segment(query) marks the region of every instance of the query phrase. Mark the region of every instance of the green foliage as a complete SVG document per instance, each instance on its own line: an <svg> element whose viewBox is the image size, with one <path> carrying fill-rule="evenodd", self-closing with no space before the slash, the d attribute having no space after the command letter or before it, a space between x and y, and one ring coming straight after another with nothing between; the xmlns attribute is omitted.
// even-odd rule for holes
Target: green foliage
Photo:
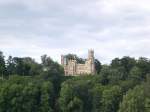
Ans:
<svg viewBox="0 0 150 112"><path fill-rule="evenodd" d="M4 77L6 69L5 66L5 62L3 53L0 51L0 74L2 78Z"/></svg>
<svg viewBox="0 0 150 112"><path fill-rule="evenodd" d="M128 78L129 73L132 68L136 65L136 60L133 58L131 58L126 56L120 59L118 58L116 58L113 60L112 60L111 64L111 68L115 69L114 68L118 70L120 73L121 71L121 79L122 79L126 80L124 79Z"/></svg>
<svg viewBox="0 0 150 112"><path fill-rule="evenodd" d="M43 69L42 67L43 71L53 74L61 74L61 76L64 72L63 67L62 69L62 65L61 67L57 62L54 62L51 58L46 55L42 55L44 56L41 56L42 65Z"/></svg>
<svg viewBox="0 0 150 112"><path fill-rule="evenodd" d="M113 60L112 61L111 66L114 68L123 67L125 70L125 72L129 73L129 72L132 68L133 67L135 66L136 62L137 61L133 58L131 58L127 56L123 57L122 59L116 58Z"/></svg>
<svg viewBox="0 0 150 112"><path fill-rule="evenodd" d="M68 107L68 112L83 112L83 103L82 102L79 98L75 97L74 97L72 101L69 102Z"/></svg>
<svg viewBox="0 0 150 112"><path fill-rule="evenodd" d="M52 112L52 102L54 97L53 92L53 88L51 83L49 82L44 82L44 79L39 85L39 82L29 79L31 78L26 78L18 76L14 76L16 77L11 77L10 79L3 82L1 86L0 84L0 112Z"/></svg>
<svg viewBox="0 0 150 112"><path fill-rule="evenodd" d="M138 86L136 87L132 90L129 90L125 96L124 94L123 101L120 105L120 107L119 112L145 112L145 100L143 88L142 86Z"/></svg>
<svg viewBox="0 0 150 112"><path fill-rule="evenodd" d="M92 112L100 112L102 109L102 93L104 89L104 88L101 84L97 84L93 87L92 92L93 96L92 100L93 98L92 103Z"/></svg>
<svg viewBox="0 0 150 112"><path fill-rule="evenodd" d="M138 59L137 63L137 67L139 67L142 73L142 78L145 79L147 74L149 74L150 72L150 60L149 60L146 58L142 57Z"/></svg>
<svg viewBox="0 0 150 112"><path fill-rule="evenodd" d="M129 74L131 75L129 77L134 79L135 80L142 80L142 74L141 69L135 66L135 67L132 68Z"/></svg>
<svg viewBox="0 0 150 112"><path fill-rule="evenodd" d="M78 63L84 64L85 63L85 59L79 58L77 55L73 54L69 54L64 56L67 58L65 59L70 60L77 60L77 64Z"/></svg>
<svg viewBox="0 0 150 112"><path fill-rule="evenodd" d="M24 58L20 58L16 57L12 58L10 55L7 61L7 73L9 76L15 74L21 75L24 76L32 76L40 74L41 70L41 68L40 64L36 63L33 59L28 57Z"/></svg>
<svg viewBox="0 0 150 112"><path fill-rule="evenodd" d="M146 112L150 112L150 76L148 74L146 82L143 84L144 89L145 103L145 108Z"/></svg>
<svg viewBox="0 0 150 112"><path fill-rule="evenodd" d="M127 56L122 58L116 58L112 61L110 65L103 65L95 58L95 68L97 73L95 75L72 77L65 77L63 67L56 62L54 62L48 55L43 55L41 58L42 63L40 64L36 62L32 58L28 57L23 58L17 57L13 57L9 56L9 57L5 62L3 52L0 52L0 108L0 112L150 112L150 64L150 60L146 58L140 58L136 60ZM66 55L66 59L76 59L78 63L85 63L86 60L82 59L73 54Z"/></svg>
<svg viewBox="0 0 150 112"><path fill-rule="evenodd" d="M119 107L119 103L121 100L122 93L121 92L121 88L118 86L114 86L112 87L108 87L108 88L104 90L102 94L103 94L102 99L102 111L105 112L116 112L117 111Z"/></svg>
<svg viewBox="0 0 150 112"><path fill-rule="evenodd" d="M85 81L81 79L77 80L75 79L71 79L73 80L69 80L63 83L61 89L59 102L60 106L62 112L69 112L70 106L71 105L73 106L70 107L72 107L76 106L77 105L73 105L72 104L76 104L74 103L73 103L76 98L79 100L82 105L78 106L80 108L76 108L79 110L83 109L83 111L81 112L90 112L91 110L92 103L91 105L92 99L92 94L91 96L92 92L90 91L91 89L91 82L87 80Z"/></svg>
<svg viewBox="0 0 150 112"><path fill-rule="evenodd" d="M94 64L95 62L95 69L97 74L99 74L102 68L102 66L98 59L95 59Z"/></svg>
<svg viewBox="0 0 150 112"><path fill-rule="evenodd" d="M52 110L50 106L51 105L52 107L53 103L54 99L53 100L54 96L52 89L53 90L52 84L49 82L44 82L41 88L41 101L40 105L41 109L40 107L40 112L52 112Z"/></svg>
<svg viewBox="0 0 150 112"><path fill-rule="evenodd" d="M107 85L109 82L109 81L108 77L111 72L110 73L110 69L109 66L103 66L103 67L100 74L101 78L100 76L101 82L103 85Z"/></svg>
<svg viewBox="0 0 150 112"><path fill-rule="evenodd" d="M112 86L114 87L108 86L103 86L98 82L96 82L92 81L96 79L92 78L84 78L80 77L82 78L76 78L66 81L62 84L59 101L59 104L62 112L71 112L69 111L70 107L70 104L72 105L71 107L75 107L71 104L74 104L73 101L75 97L79 98L80 99L82 103L82 107L83 111L81 112L97 112L101 111L106 112L115 112L117 111L119 106L119 102L121 101L122 95L122 91L120 87L118 86ZM76 109L80 110L81 107L76 107ZM90 79L92 80L89 80Z"/></svg>

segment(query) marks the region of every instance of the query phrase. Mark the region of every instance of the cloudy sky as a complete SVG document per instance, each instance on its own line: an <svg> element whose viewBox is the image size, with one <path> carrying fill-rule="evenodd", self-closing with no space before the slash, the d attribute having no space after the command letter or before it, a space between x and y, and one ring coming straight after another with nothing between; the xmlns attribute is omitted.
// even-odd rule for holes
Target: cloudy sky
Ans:
<svg viewBox="0 0 150 112"><path fill-rule="evenodd" d="M60 54L75 53L81 57L86 58L88 48L89 49L95 49L95 57L99 59L102 63L109 63L114 57L131 56L136 58L142 56L146 57L150 57L150 0L0 0L0 50L3 51L6 56L10 55L15 56L22 56L20 57L28 56L32 57L39 61L42 54L47 54L60 63Z"/></svg>

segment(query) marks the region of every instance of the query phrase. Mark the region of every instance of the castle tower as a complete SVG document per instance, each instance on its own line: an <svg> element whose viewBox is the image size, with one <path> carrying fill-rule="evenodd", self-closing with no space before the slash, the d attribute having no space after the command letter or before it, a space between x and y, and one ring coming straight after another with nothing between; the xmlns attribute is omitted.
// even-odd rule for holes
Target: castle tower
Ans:
<svg viewBox="0 0 150 112"><path fill-rule="evenodd" d="M90 69L92 74L96 73L95 72L95 68L94 57L94 50L89 50L88 53L88 59L90 62Z"/></svg>
<svg viewBox="0 0 150 112"><path fill-rule="evenodd" d="M64 65L64 55L61 55L61 65Z"/></svg>
<svg viewBox="0 0 150 112"><path fill-rule="evenodd" d="M88 50L88 59L94 59L94 50Z"/></svg>

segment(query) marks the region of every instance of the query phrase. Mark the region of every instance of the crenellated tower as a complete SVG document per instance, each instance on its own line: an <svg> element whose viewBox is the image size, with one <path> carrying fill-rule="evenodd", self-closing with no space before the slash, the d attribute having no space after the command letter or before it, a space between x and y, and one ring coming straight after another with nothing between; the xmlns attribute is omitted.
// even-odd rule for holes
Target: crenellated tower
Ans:
<svg viewBox="0 0 150 112"><path fill-rule="evenodd" d="M95 66L94 59L95 61L94 56L94 50L90 49L89 51L88 49L88 59L89 63L90 71L93 75L95 72Z"/></svg>
<svg viewBox="0 0 150 112"><path fill-rule="evenodd" d="M64 65L64 55L61 55L61 65Z"/></svg>

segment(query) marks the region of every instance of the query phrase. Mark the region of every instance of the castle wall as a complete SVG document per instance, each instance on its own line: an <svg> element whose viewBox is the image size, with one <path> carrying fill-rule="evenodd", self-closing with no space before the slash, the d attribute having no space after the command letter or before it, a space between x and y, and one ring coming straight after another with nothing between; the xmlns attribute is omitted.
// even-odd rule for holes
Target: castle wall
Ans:
<svg viewBox="0 0 150 112"><path fill-rule="evenodd" d="M77 67L76 74L82 74L86 72L86 68L85 64L77 64Z"/></svg>

